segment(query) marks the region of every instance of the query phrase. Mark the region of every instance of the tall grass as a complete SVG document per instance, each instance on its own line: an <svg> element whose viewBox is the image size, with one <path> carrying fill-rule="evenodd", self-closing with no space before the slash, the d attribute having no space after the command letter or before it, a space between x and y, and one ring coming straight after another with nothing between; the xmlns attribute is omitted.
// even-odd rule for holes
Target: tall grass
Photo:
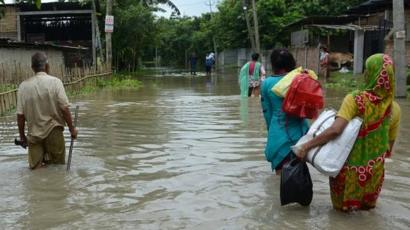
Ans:
<svg viewBox="0 0 410 230"><path fill-rule="evenodd" d="M84 86L78 91L69 92L68 94L71 96L77 95L82 95L94 93L101 89L110 89L114 90L127 89L137 89L141 87L142 85L141 81L138 80L132 77L131 75L127 74L113 74L111 78L107 79L103 79L99 78L94 81L90 81L86 82Z"/></svg>
<svg viewBox="0 0 410 230"><path fill-rule="evenodd" d="M354 74L350 72L346 73L341 73L337 71L335 72L331 72L330 76L325 85L326 88L335 89L340 89L346 91L352 91L352 90L360 88L363 84L364 82L364 78L362 74L352 75Z"/></svg>

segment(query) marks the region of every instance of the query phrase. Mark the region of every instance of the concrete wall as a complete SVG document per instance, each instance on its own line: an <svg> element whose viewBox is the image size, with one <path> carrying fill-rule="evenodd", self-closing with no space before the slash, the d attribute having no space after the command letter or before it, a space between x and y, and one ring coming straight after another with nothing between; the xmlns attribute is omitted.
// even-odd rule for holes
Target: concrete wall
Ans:
<svg viewBox="0 0 410 230"><path fill-rule="evenodd" d="M218 65L221 66L229 66L240 67L247 62L250 58L252 53L251 49L241 48L237 48L239 49L235 49L225 50L219 53L218 54Z"/></svg>
<svg viewBox="0 0 410 230"><path fill-rule="evenodd" d="M226 50L219 53L218 56L218 66L222 68L228 66L240 68L248 61L251 59L252 51L251 49L240 48L238 49ZM310 47L306 48L294 48L288 49L293 55L296 60L298 66L302 66L313 70L318 73L319 69L319 49L314 47ZM270 57L272 50L262 50L261 53L261 61L268 73L270 73L271 69L270 61Z"/></svg>
<svg viewBox="0 0 410 230"><path fill-rule="evenodd" d="M251 49L247 48L239 48L237 49L225 50L219 53L218 54L218 66L223 67L228 67L227 66L240 68L241 67L247 62L251 60L251 56L253 52ZM261 55L260 61L261 61L264 66L266 70L270 70L270 63L269 59L271 51L269 50L263 50L260 55Z"/></svg>

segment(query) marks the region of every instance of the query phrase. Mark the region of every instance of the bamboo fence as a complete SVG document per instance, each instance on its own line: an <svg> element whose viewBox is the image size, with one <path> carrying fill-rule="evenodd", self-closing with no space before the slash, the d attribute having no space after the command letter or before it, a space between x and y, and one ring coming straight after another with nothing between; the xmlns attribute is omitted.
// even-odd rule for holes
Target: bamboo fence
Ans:
<svg viewBox="0 0 410 230"><path fill-rule="evenodd" d="M23 81L33 75L32 69L22 68L20 64L16 63L13 65L6 65L1 62L0 67L0 116L10 111L16 107L17 101L17 93L18 85ZM97 69L93 66L66 68L63 65L59 68L52 69L50 75L52 75L60 78L64 84L67 91L78 91L84 86L86 81L103 77L110 76L111 73L106 66L99 66Z"/></svg>

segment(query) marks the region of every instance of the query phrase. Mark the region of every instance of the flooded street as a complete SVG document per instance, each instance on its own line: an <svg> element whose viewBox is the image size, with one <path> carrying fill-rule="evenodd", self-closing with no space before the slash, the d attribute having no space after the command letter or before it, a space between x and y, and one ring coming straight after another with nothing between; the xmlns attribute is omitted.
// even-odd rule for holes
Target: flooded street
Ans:
<svg viewBox="0 0 410 230"><path fill-rule="evenodd" d="M376 209L349 214L340 213L332 209L327 178L310 167L314 189L313 201L309 207L302 207L298 205L280 206L279 193L279 177L272 174L269 163L265 161L263 151L266 140L266 130L258 97L240 101L236 75L222 73L211 77L142 77L144 87L138 90L104 91L71 100L80 106L79 119L79 136L74 148L71 170L68 174L63 166L53 166L32 172L28 168L26 151L12 144L18 133L14 114L0 119L0 229L228 229L358 229L410 229L410 223L410 115L410 100L399 101L402 109L402 117L400 135L393 158L386 163L386 174L384 186ZM338 107L342 100L341 93L327 92L328 106ZM66 132L66 145L69 146L68 132Z"/></svg>

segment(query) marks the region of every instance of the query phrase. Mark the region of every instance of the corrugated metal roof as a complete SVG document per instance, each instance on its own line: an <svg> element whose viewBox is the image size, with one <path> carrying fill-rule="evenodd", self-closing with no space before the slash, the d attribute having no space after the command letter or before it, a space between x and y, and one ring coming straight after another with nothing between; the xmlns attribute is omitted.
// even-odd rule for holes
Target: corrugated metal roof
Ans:
<svg viewBox="0 0 410 230"><path fill-rule="evenodd" d="M0 39L0 47L13 48L51 48L55 49L74 50L88 50L89 48L81 46L76 47L72 46L61 45L53 44L34 43L20 42L13 41L5 39Z"/></svg>
<svg viewBox="0 0 410 230"><path fill-rule="evenodd" d="M91 3L75 2L50 2L48 3L42 3L40 9L37 8L35 4L25 3L10 3L5 5L8 6L15 6L15 7L20 9L21 12L34 11L60 11L65 10L63 11L70 10L91 10Z"/></svg>
<svg viewBox="0 0 410 230"><path fill-rule="evenodd" d="M349 30L362 30L363 28L357 25L352 24L344 25L335 25L317 24L312 24L307 26L308 27L314 27L321 28L332 29Z"/></svg>
<svg viewBox="0 0 410 230"><path fill-rule="evenodd" d="M306 17L295 22L287 25L284 27L288 28L292 28L299 27L306 25L318 24L323 25L343 25L351 23L357 20L359 16L343 15L341 16L316 16Z"/></svg>

